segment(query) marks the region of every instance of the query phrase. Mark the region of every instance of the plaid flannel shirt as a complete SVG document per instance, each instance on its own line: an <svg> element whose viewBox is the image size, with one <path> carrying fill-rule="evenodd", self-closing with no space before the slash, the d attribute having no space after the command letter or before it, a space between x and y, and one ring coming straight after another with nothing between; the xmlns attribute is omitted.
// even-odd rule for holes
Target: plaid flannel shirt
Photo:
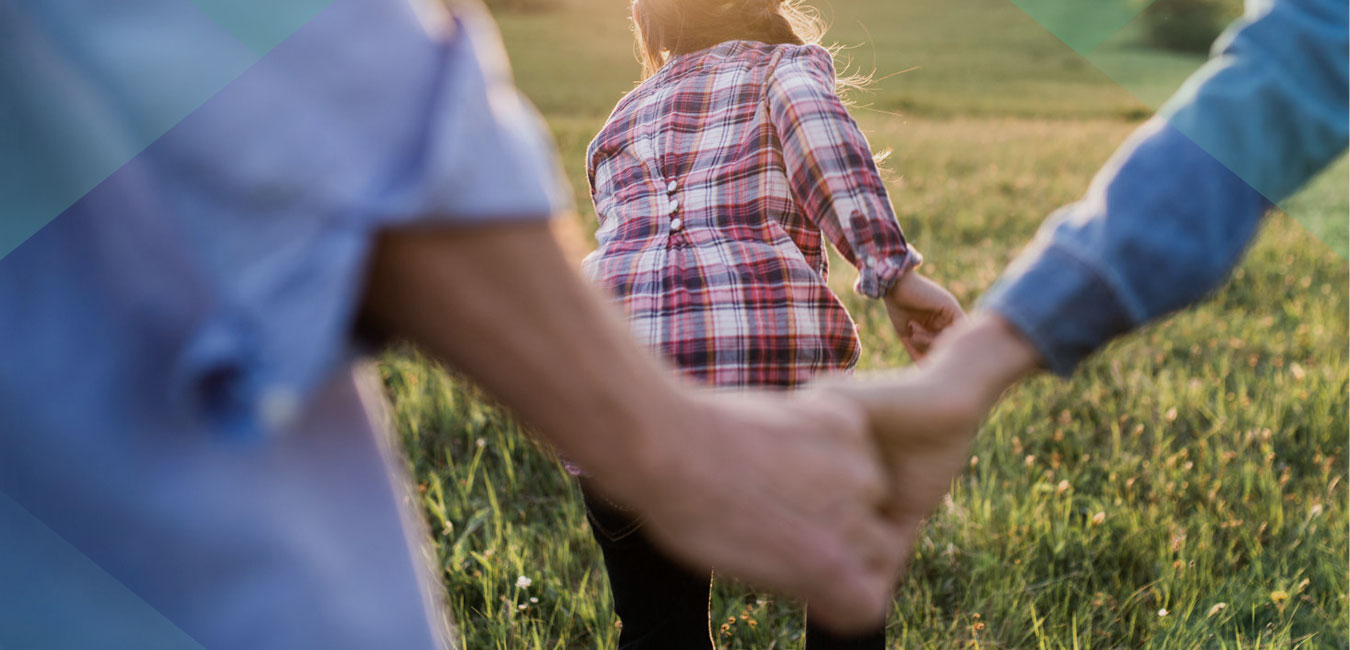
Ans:
<svg viewBox="0 0 1350 650"><path fill-rule="evenodd" d="M585 261L586 274L620 301L634 334L690 377L713 386L795 386L822 371L851 369L860 353L855 323L826 283L827 263L822 234L861 272L855 290L872 298L880 297L921 257L907 246L866 140L838 97L832 56L822 47L730 41L702 51L673 57L660 71L621 100L588 150L588 178L599 222L598 247Z"/></svg>

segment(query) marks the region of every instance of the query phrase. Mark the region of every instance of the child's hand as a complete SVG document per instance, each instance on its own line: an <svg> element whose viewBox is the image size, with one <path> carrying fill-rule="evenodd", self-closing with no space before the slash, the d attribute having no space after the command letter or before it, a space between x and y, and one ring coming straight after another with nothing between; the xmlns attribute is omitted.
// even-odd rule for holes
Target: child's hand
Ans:
<svg viewBox="0 0 1350 650"><path fill-rule="evenodd" d="M965 315L958 301L943 287L911 270L900 278L885 297L888 315L896 332L911 358L917 362L923 359L935 339L950 326L965 319Z"/></svg>

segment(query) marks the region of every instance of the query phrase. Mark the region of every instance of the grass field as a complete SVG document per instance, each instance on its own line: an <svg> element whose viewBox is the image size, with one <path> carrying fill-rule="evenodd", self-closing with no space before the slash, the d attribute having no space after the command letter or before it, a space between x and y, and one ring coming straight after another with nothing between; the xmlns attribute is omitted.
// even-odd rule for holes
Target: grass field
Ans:
<svg viewBox="0 0 1350 650"><path fill-rule="evenodd" d="M1343 648L1347 647L1347 391L1346 165L1343 160L1316 187L1289 204L1327 243L1288 216L1276 214L1229 286L1204 305L1111 346L1068 382L1039 378L1013 391L983 429L969 469L923 537L910 577L897 590L888 632L893 646L907 648ZM855 68L879 78L871 92L855 95L856 113L876 148L893 150L887 171L900 223L929 260L928 271L970 304L991 283L1050 210L1079 196L1094 171L1175 81L1200 60L1144 50L1121 37L1097 54L1138 78L1128 93L1004 0L884 3L840 0L825 9ZM380 364L434 537L451 604L467 649L612 648L618 635L601 566L573 486L557 463L469 389L407 350L385 354ZM577 255L584 251L594 224L582 175L584 145L636 74L622 1L565 0L560 10L499 16L520 84L550 120L579 200L579 217L562 225ZM712 627L721 648L800 648L802 624L798 607L724 583L715 592ZM887 331L883 310L852 295L847 265L836 262L831 282L857 317L865 344L863 368L895 367L909 362Z"/></svg>

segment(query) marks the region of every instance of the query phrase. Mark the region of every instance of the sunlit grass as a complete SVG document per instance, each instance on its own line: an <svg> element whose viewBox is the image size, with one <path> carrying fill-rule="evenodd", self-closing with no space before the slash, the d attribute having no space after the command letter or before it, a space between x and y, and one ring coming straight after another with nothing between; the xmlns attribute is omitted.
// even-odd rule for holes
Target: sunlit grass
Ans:
<svg viewBox="0 0 1350 650"><path fill-rule="evenodd" d="M1228 287L1202 306L1111 346L1068 382L1039 377L1012 392L983 429L970 467L923 537L910 577L898 590L889 629L892 646L907 648L1345 648L1347 644L1347 393L1348 269L1344 258L1293 219L1277 213ZM840 41L870 31L881 72L922 64L931 76L910 73L880 82L872 100L884 112L857 111L875 147L893 149L887 173L900 222L930 260L928 270L969 303L986 289L1050 210L1077 197L1098 167L1133 127L1141 104L1099 73L1070 62L1063 45L1037 32L996 0L955 0L947 3L836 3L833 9ZM468 649L612 648L617 637L603 570L567 473L506 419L409 350L386 354L381 366L436 544L450 603ZM546 109L580 205L576 230L585 241L593 224L582 171L584 146L635 73L624 23L625 3L572 0L564 11L504 16L503 28L524 88ZM722 648L801 648L800 610L777 599L722 585L713 601L713 627ZM860 321L866 369L907 364L878 307L851 294L848 266L836 260L831 282ZM1295 199L1290 209L1345 227L1344 163L1317 188Z"/></svg>

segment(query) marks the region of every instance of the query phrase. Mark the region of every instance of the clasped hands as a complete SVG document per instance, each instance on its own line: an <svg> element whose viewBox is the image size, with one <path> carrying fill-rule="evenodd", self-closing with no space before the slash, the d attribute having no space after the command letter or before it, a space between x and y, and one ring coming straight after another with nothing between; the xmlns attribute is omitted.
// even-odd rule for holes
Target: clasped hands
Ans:
<svg viewBox="0 0 1350 650"><path fill-rule="evenodd" d="M916 274L909 274L887 297L887 310L903 344L921 364L905 370L855 379L826 379L787 398L756 394L728 396L697 394L684 412L691 420L674 447L653 451L645 498L632 499L648 514L650 535L677 557L745 580L758 587L798 597L809 604L813 620L843 633L862 631L883 621L895 586L903 574L923 522L947 492L954 477L968 464L970 446L979 425L1005 387L1036 365L1035 353L998 318L981 315L967 321L949 292Z"/></svg>

